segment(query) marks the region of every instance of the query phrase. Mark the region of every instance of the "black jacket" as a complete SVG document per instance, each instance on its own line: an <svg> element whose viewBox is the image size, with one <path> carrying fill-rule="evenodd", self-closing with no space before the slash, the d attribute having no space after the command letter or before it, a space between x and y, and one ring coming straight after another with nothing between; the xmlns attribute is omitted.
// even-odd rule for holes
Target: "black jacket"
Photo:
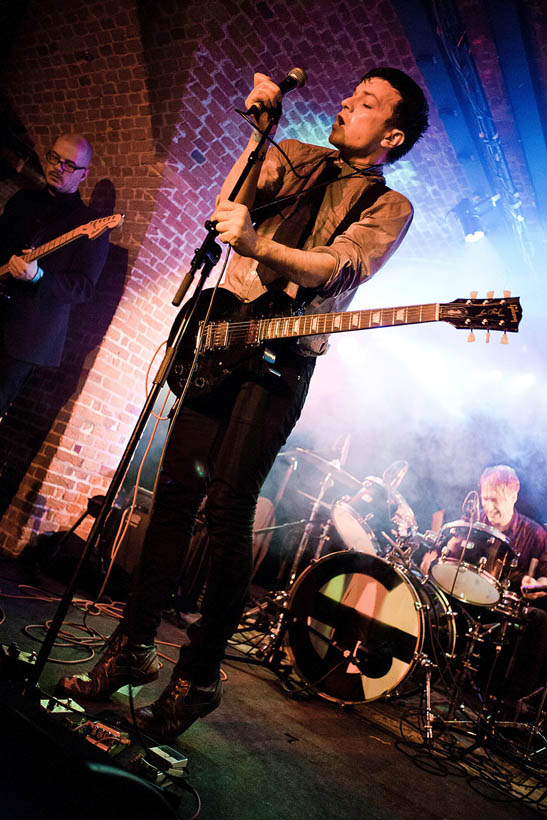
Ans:
<svg viewBox="0 0 547 820"><path fill-rule="evenodd" d="M38 263L44 272L42 279L35 283L10 280L5 288L9 296L2 309L1 343L12 357L39 365L59 366L66 337L71 305L91 300L108 252L108 232L93 240L82 237L40 259ZM20 254L23 248L36 247L100 216L82 203L80 193L53 195L45 188L38 191L19 191L8 201L0 218L0 263L6 263L12 254Z"/></svg>

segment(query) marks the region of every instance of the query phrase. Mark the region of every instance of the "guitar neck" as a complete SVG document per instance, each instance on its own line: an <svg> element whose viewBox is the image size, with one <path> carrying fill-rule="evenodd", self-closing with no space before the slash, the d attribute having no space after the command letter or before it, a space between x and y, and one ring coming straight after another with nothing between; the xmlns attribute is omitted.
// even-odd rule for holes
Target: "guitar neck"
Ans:
<svg viewBox="0 0 547 820"><path fill-rule="evenodd" d="M308 314L300 316L263 319L259 321L259 338L264 341L278 339L311 335L329 334L356 330L439 321L440 315L440 304L428 304L378 309L359 310L344 312L321 314Z"/></svg>
<svg viewBox="0 0 547 820"><path fill-rule="evenodd" d="M78 227L28 252L24 254L24 259L29 262L39 259L67 244L73 241L77 238L82 235L81 227ZM6 278L10 275L8 269L7 263L0 267L0 280Z"/></svg>
<svg viewBox="0 0 547 820"><path fill-rule="evenodd" d="M23 258L28 263L43 257L82 236L86 236L91 240L95 239L109 229L116 228L124 219L124 214L114 214L106 217L101 217L86 224L77 227L46 243L23 254ZM8 268L8 264L0 265L0 282L9 278L10 274Z"/></svg>

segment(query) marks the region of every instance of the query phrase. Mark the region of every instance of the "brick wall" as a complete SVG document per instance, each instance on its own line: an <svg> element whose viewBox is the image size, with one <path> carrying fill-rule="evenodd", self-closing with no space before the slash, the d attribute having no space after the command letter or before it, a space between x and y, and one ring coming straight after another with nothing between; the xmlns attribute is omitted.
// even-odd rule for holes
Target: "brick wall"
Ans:
<svg viewBox="0 0 547 820"><path fill-rule="evenodd" d="M375 64L392 64L421 79L404 32L388 0L366 5L358 0L287 0L219 2L119 0L116 4L94 0L60 3L56 0L30 0L0 79L0 90L7 98L40 157L62 130L81 131L91 140L96 152L91 174L82 189L84 199L126 214L124 226L111 235L111 254L94 302L77 310L61 370L35 374L0 429L0 449L3 465L0 498L6 511L0 525L0 548L15 555L35 532L68 528L85 506L89 494L105 491L144 401L144 376L153 352L166 336L175 312L170 302L195 249L204 237L203 225L229 166L247 139L247 127L232 109L242 104L255 70L267 71L278 80L295 64L309 71L308 88L294 92L286 102L283 134L323 143L340 102L362 72ZM415 225L405 244L407 254L421 254L429 241L444 233L447 242L460 240L458 228L446 222L446 212L468 192L433 105L430 136L412 152L412 171L401 190L420 205ZM3 202L13 190L12 180L0 186ZM442 178L435 165L441 162Z"/></svg>

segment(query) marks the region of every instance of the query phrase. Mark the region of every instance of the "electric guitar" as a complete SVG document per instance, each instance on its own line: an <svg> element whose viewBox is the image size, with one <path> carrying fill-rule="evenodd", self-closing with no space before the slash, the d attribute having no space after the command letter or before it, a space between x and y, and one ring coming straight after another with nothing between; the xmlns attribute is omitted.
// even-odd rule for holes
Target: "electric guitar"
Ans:
<svg viewBox="0 0 547 820"><path fill-rule="evenodd" d="M245 303L228 290L220 288L216 294L211 315L205 324L204 320L210 300L210 290L203 291L197 299L193 298L180 311L172 327L170 341L196 302L195 308L169 374L168 383L174 393L180 396L197 350L199 354L189 387L189 396L211 391L239 367L245 366L258 356L275 376L283 375L275 370L276 352L267 347L269 342L300 337L392 326L441 321L447 322L460 329L479 329L509 332L517 332L522 313L519 298L507 296L499 299L458 299L446 304L429 304L317 314L294 313L295 302L282 292L268 292L252 302Z"/></svg>
<svg viewBox="0 0 547 820"><path fill-rule="evenodd" d="M33 249L22 255L26 262L30 262L39 259L56 250L68 244L81 236L86 236L92 240L98 237L107 230L116 228L123 222L124 214L113 214L113 215L96 219L78 227L38 247ZM0 266L0 284L10 279L11 275L8 269L8 265L6 264Z"/></svg>

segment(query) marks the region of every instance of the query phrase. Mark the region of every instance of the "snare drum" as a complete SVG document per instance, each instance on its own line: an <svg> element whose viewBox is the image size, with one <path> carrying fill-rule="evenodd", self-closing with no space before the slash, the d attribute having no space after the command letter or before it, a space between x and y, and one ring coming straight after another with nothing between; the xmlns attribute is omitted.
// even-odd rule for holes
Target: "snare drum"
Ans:
<svg viewBox="0 0 547 820"><path fill-rule="evenodd" d="M343 551L324 556L306 569L296 581L291 591L288 606L289 621L288 641L297 671L324 698L344 703L360 703L376 699L394 690L413 673L424 651L438 666L454 655L456 640L455 618L445 595L426 579L413 575L377 556L353 551Z"/></svg>
<svg viewBox="0 0 547 820"><path fill-rule="evenodd" d="M490 526L480 522L470 523L463 520L446 523L441 529L438 540L437 549L441 548L441 557L431 566L430 573L437 584L447 593L466 603L482 606L493 606L497 604L505 587L504 582L508 577L513 556L509 540L504 534Z"/></svg>

